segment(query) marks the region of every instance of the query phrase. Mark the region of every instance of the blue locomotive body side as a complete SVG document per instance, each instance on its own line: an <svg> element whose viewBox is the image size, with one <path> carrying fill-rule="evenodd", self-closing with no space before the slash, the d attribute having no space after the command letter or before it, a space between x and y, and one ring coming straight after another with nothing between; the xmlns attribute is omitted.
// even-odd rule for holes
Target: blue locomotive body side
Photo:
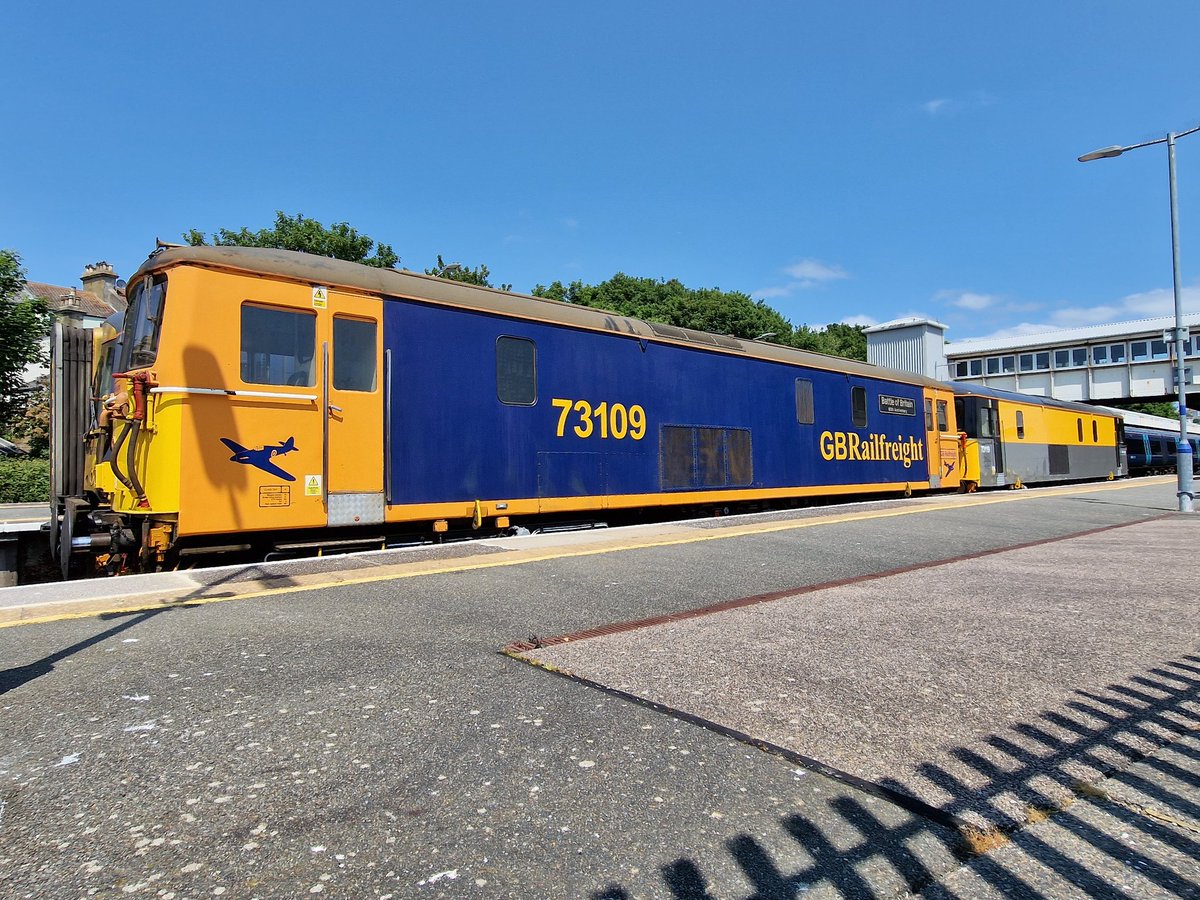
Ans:
<svg viewBox="0 0 1200 900"><path fill-rule="evenodd" d="M392 353L389 504L410 504L481 499L543 498L862 485L927 484L929 479L922 387L914 384L815 369L649 340L618 332L605 333L463 309L390 298L384 302L384 345ZM501 337L532 341L536 391L531 405L503 403L498 395L497 352ZM798 422L797 378L811 381L813 424ZM635 406L644 411L643 434L631 427ZM857 428L852 410L852 391L860 387Z"/></svg>

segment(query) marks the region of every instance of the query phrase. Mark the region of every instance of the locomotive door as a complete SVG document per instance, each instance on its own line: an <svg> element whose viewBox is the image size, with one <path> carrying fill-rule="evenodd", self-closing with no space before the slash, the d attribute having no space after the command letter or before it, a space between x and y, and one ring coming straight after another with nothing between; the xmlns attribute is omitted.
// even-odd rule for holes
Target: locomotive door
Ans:
<svg viewBox="0 0 1200 900"><path fill-rule="evenodd" d="M934 489L956 487L962 477L961 470L960 449L956 431L951 426L950 414L952 393L935 390L927 391L924 399L926 442L929 454L928 462L930 487Z"/></svg>
<svg viewBox="0 0 1200 900"><path fill-rule="evenodd" d="M384 453L381 301L329 291L322 348L325 433L325 469L328 525L332 526L380 523L384 520Z"/></svg>

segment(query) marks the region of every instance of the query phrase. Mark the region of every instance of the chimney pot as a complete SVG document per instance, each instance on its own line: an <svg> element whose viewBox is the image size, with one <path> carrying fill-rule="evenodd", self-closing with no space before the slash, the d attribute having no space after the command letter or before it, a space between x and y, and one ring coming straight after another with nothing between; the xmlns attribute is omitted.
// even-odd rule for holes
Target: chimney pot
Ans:
<svg viewBox="0 0 1200 900"><path fill-rule="evenodd" d="M80 277L84 290L91 292L115 310L123 309L125 304L116 287L117 276L113 268L107 261L102 260L92 264L85 265L83 273Z"/></svg>

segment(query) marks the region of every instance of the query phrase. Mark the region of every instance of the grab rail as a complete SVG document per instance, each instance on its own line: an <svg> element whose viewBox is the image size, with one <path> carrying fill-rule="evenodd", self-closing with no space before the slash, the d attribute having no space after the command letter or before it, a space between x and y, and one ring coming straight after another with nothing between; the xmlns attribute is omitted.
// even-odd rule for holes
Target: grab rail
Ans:
<svg viewBox="0 0 1200 900"><path fill-rule="evenodd" d="M156 394L172 393L185 394L210 395L221 395L239 397L271 399L289 399L313 401L318 399L316 394L300 394L277 392L254 391L170 386L160 386L151 389L149 393Z"/></svg>

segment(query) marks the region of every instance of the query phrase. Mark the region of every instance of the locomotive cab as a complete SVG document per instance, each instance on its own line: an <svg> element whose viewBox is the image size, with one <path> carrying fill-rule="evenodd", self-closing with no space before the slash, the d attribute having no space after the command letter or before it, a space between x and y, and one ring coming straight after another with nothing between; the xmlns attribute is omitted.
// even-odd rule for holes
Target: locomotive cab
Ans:
<svg viewBox="0 0 1200 900"><path fill-rule="evenodd" d="M957 396L955 400L956 418L960 431L964 436L962 443L963 470L962 479L965 490L972 491L978 487L1005 486L1004 449L999 437L1000 431L998 401L994 398L975 396Z"/></svg>

